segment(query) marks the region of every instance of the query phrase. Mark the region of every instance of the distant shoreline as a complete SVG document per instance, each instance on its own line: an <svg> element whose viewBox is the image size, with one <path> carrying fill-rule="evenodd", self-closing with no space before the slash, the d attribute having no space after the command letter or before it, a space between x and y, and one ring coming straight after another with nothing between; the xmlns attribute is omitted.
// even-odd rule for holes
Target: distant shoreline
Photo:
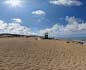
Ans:
<svg viewBox="0 0 86 70"><path fill-rule="evenodd" d="M27 39L31 38L33 41L33 39L36 40L42 40L40 39L45 40L44 36L31 35L25 35L13 34L3 33L5 34L0 34L0 38L29 38ZM68 42L66 43L73 42L74 42L82 44L86 44L86 41L85 40L81 40L74 38L76 39L72 38L54 38L50 37L46 40L62 40Z"/></svg>

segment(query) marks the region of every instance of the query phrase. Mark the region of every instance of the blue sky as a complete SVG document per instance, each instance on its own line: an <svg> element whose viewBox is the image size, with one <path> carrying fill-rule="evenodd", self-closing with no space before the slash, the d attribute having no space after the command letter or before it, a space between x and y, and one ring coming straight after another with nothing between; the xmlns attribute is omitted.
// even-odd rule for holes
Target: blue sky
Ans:
<svg viewBox="0 0 86 70"><path fill-rule="evenodd" d="M46 32L47 32L51 35L56 36L84 36L86 33L86 27L85 29L86 23L86 0L0 0L0 33L9 33L26 34L35 34L42 35Z"/></svg>

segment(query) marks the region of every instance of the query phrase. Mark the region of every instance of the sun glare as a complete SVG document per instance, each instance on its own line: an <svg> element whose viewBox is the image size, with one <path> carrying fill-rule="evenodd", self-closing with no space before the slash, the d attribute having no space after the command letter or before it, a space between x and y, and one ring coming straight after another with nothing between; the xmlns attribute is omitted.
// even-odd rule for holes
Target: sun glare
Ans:
<svg viewBox="0 0 86 70"><path fill-rule="evenodd" d="M5 3L5 4L10 6L11 7L22 7L23 1L21 0L6 0Z"/></svg>

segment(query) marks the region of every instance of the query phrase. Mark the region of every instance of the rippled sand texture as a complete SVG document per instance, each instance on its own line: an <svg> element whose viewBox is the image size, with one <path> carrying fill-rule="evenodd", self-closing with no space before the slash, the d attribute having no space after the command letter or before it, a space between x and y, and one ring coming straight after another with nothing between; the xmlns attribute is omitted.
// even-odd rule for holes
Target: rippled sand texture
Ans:
<svg viewBox="0 0 86 70"><path fill-rule="evenodd" d="M62 40L31 40L28 38L0 38L0 70L86 70L86 46L84 45L82 45L78 43L67 42Z"/></svg>

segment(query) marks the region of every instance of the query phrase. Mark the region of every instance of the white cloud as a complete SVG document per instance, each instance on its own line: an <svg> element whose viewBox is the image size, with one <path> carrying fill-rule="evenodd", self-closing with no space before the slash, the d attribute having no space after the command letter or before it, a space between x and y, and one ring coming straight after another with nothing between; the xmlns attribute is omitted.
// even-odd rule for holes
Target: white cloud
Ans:
<svg viewBox="0 0 86 70"><path fill-rule="evenodd" d="M6 23L2 20L0 20L0 33L6 33L19 34L29 35L33 34L38 35L36 34L41 35L42 35L47 32L51 35L54 36L65 36L76 35L80 34L79 35L81 34L82 36L84 34L85 36L86 32L86 22L80 19L73 17L75 16L71 17L68 17L68 15L65 19L65 20L67 23L67 25L63 25L60 23L58 23L54 25L50 28L46 28L41 30L36 33L32 32L31 29L31 28L24 26L21 24L19 23L21 22L16 22L16 19L14 22L14 20L10 23Z"/></svg>
<svg viewBox="0 0 86 70"><path fill-rule="evenodd" d="M7 27L7 23L4 23L4 21L0 20L0 30L3 29L5 29Z"/></svg>
<svg viewBox="0 0 86 70"><path fill-rule="evenodd" d="M82 2L78 0L50 0L50 3L53 4L57 5L70 6L78 6L82 5Z"/></svg>
<svg viewBox="0 0 86 70"><path fill-rule="evenodd" d="M14 20L10 23L6 23L2 20L0 20L0 33L5 33L18 34L30 35L32 32L31 33L31 28L29 28L25 26L24 26L21 24L19 24L23 21L20 19L17 18L13 19Z"/></svg>
<svg viewBox="0 0 86 70"><path fill-rule="evenodd" d="M21 19L17 18L13 18L12 20L17 23L21 23L23 21Z"/></svg>
<svg viewBox="0 0 86 70"><path fill-rule="evenodd" d="M46 15L46 12L42 10L35 10L37 11L33 11L32 14L35 15L41 16Z"/></svg>
<svg viewBox="0 0 86 70"><path fill-rule="evenodd" d="M64 27L65 26L56 24L51 27L52 28L47 28L39 31L38 34L43 35L46 33L50 33L49 34L54 36L55 35L59 35L63 34L63 31Z"/></svg>
<svg viewBox="0 0 86 70"><path fill-rule="evenodd" d="M78 19L74 17L66 17L65 20L66 21L69 23L66 25L59 25L58 23L54 25L50 28L47 28L39 31L39 34L42 35L47 32L52 35L55 36L65 36L66 35L67 36L81 34L86 34L86 22L84 22L80 19Z"/></svg>

